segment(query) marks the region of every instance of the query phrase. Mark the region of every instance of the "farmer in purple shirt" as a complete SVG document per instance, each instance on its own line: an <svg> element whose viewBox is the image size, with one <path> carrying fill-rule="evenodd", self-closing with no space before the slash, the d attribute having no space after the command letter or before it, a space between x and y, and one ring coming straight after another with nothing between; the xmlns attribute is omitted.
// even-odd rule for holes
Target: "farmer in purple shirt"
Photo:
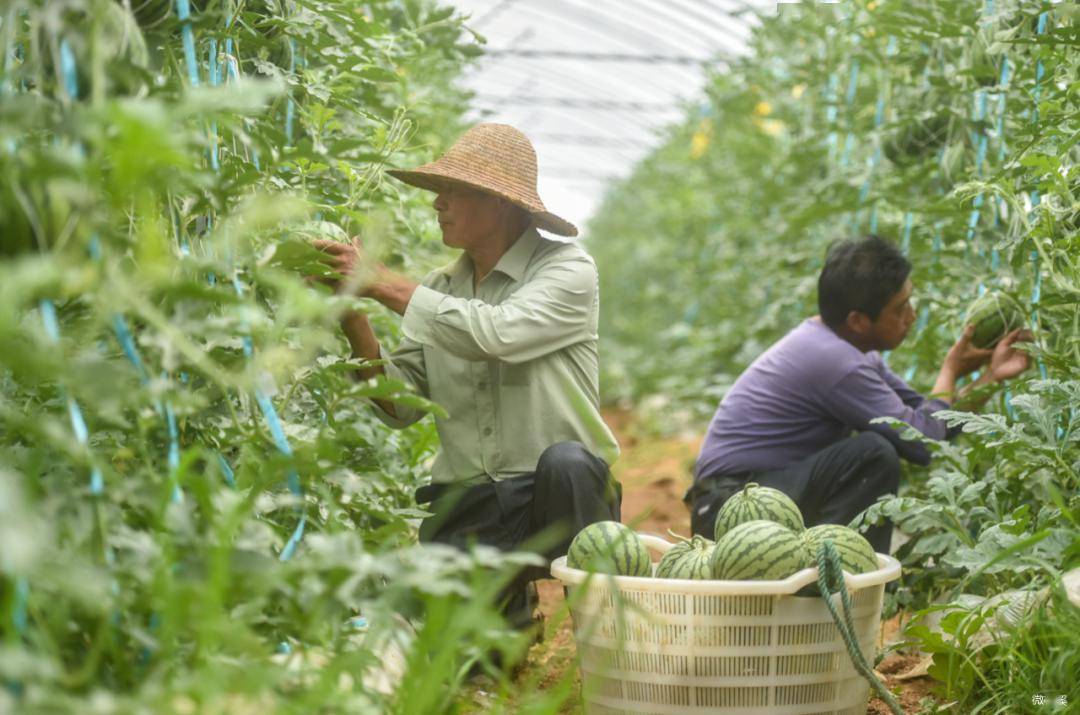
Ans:
<svg viewBox="0 0 1080 715"><path fill-rule="evenodd" d="M886 424L870 424L876 417L895 417L936 440L950 439L956 432L932 414L962 400L973 388L1017 376L1030 365L1028 355L1014 348L1015 341L1029 338L1023 330L1012 331L992 349L977 349L970 342L974 326L969 326L947 354L929 400L915 391L886 366L879 352L898 348L913 324L911 265L891 243L874 235L862 240L837 243L829 251L818 284L820 315L807 319L759 356L728 391L712 420L695 467L694 485L686 496L692 507L692 532L711 537L716 515L724 501L749 481L782 490L798 503L808 526L821 523L847 524L883 494L895 493L899 483L900 457L924 466L931 455L921 443L900 439L898 430ZM892 524L871 527L866 536L877 552L888 553ZM989 367L979 379L957 392L956 381L989 362Z"/></svg>

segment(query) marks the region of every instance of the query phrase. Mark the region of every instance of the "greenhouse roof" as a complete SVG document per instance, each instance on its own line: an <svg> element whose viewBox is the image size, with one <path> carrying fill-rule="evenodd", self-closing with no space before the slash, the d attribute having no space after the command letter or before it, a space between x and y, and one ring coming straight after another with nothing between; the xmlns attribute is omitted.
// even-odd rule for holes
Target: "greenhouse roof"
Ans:
<svg viewBox="0 0 1080 715"><path fill-rule="evenodd" d="M661 128L682 118L686 105L700 95L707 64L721 63L743 52L756 12L774 12L776 0L454 0L454 4L472 18L467 24L487 40L487 51L466 76L465 85L475 93L475 119L509 123L523 130L533 140L540 161L540 193L548 207L584 228L610 180L624 177L659 141Z"/></svg>

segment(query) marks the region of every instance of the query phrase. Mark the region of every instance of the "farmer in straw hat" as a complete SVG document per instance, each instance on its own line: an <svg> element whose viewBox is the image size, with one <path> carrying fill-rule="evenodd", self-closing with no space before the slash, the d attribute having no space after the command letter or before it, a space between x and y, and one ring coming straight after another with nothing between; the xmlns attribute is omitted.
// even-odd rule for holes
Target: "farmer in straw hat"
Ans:
<svg viewBox="0 0 1080 715"><path fill-rule="evenodd" d="M547 210L536 191L537 167L535 151L525 134L505 124L480 124L468 130L444 156L417 169L389 171L397 180L432 192L444 244L463 251L455 261L430 273L419 283L378 265L370 271L359 243L315 242L344 277L342 285L360 282L358 292L402 315L402 341L389 353L380 344L365 313L351 311L341 321L354 357L388 362L358 371L364 379L383 374L404 382L443 407L448 415L434 418L442 445L433 466L433 484L417 490L417 501L435 514L421 523L420 540L464 546L474 542L511 550L540 534L546 558L563 555L576 531L597 520L619 520L621 491L608 469L619 448L598 412L598 275L593 259L576 244L546 239L537 229L564 236L577 236L575 226ZM535 591L530 581L547 573L533 566L510 589L503 609L511 623L522 628L531 622ZM385 424L400 429L421 419L425 412L399 403L376 401L376 413Z"/></svg>

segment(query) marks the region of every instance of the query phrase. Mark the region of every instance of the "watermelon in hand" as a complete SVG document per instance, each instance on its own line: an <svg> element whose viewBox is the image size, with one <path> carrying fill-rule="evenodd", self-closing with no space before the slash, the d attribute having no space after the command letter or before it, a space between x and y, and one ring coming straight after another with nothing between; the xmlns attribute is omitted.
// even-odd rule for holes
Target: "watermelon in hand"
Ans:
<svg viewBox="0 0 1080 715"><path fill-rule="evenodd" d="M990 291L977 298L969 307L965 316L965 324L975 324L975 329L971 341L974 346L981 349L992 348L1000 339L1013 330L1024 325L1025 315L1019 303L1007 294L999 291Z"/></svg>
<svg viewBox="0 0 1080 715"><path fill-rule="evenodd" d="M591 524L580 531L572 541L567 554L567 567L596 572L628 576L651 576L651 559L646 548L635 532L621 523L612 521L603 521Z"/></svg>
<svg viewBox="0 0 1080 715"><path fill-rule="evenodd" d="M753 520L738 525L729 530L716 544L712 557L713 578L725 580L782 580L811 565L810 555L799 533L773 521Z"/></svg>
<svg viewBox="0 0 1080 715"><path fill-rule="evenodd" d="M773 488L760 486L753 482L745 484L742 490L731 496L719 510L714 527L714 537L717 542L731 529L740 524L755 520L773 521L797 532L803 531L804 527L803 517L796 504L785 493Z"/></svg>

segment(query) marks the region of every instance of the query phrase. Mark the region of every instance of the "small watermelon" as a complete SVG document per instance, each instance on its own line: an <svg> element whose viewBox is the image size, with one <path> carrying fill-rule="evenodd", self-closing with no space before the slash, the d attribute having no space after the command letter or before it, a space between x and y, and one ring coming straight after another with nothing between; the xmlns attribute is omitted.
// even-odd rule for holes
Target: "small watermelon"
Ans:
<svg viewBox="0 0 1080 715"><path fill-rule="evenodd" d="M689 540L682 542L674 546L665 553L658 564L655 575L658 578L707 580L712 578L712 569L711 560L714 543L702 536L696 535Z"/></svg>
<svg viewBox="0 0 1080 715"><path fill-rule="evenodd" d="M877 570L879 565L872 546L861 534L843 525L831 524L823 524L808 528L802 535L803 540L815 565L822 542L826 539L831 540L839 553L843 570L853 574L859 574Z"/></svg>
<svg viewBox="0 0 1080 715"><path fill-rule="evenodd" d="M1016 300L1005 293L998 291L988 291L974 301L969 307L965 315L965 325L974 323L976 327L971 341L975 347L983 349L992 348L1000 339L1013 330L1024 325L1025 318L1023 310Z"/></svg>
<svg viewBox="0 0 1080 715"><path fill-rule="evenodd" d="M920 162L933 155L949 140L950 118L948 114L940 113L915 117L889 135L885 140L883 148L886 157L893 163L899 166L906 166Z"/></svg>
<svg viewBox="0 0 1080 715"><path fill-rule="evenodd" d="M734 526L717 542L713 551L712 564L714 578L726 580L781 580L811 565L810 555L799 533L773 521L754 520Z"/></svg>
<svg viewBox="0 0 1080 715"><path fill-rule="evenodd" d="M753 481L745 485L741 491L731 496L719 510L714 527L714 537L717 542L731 529L740 524L755 520L764 520L773 521L797 532L805 530L803 518L796 504L785 493L773 488L760 486Z"/></svg>
<svg viewBox="0 0 1080 715"><path fill-rule="evenodd" d="M617 575L632 576L651 576L651 560L647 550L637 535L628 527L618 522L610 521L604 521L591 524L580 531L572 541L567 554L567 567Z"/></svg>

